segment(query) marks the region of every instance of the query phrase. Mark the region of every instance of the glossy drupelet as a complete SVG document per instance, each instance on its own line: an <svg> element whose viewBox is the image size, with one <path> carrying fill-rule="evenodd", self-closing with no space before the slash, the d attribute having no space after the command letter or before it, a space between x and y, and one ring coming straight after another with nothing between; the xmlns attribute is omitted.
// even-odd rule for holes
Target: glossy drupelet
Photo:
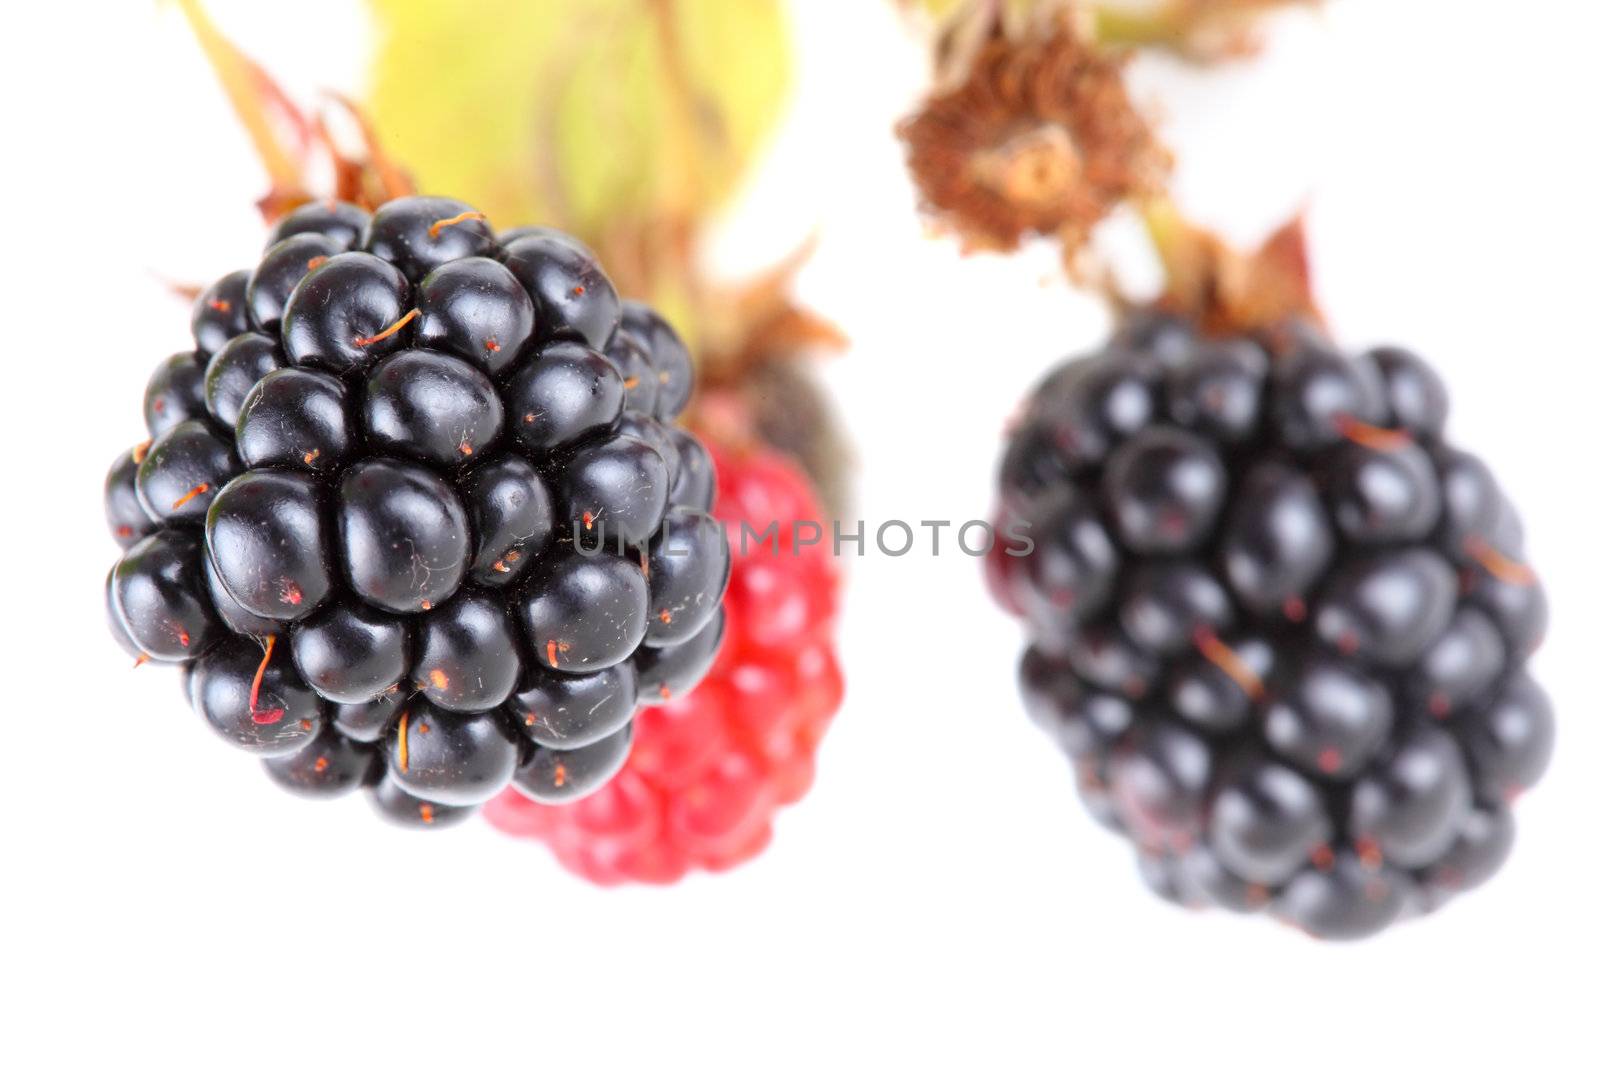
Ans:
<svg viewBox="0 0 1600 1067"><path fill-rule="evenodd" d="M510 783L549 804L574 799L601 786L628 755L636 705L664 677L685 688L708 668L722 630L717 611L730 570L726 543L706 535L715 488L704 446L674 423L692 389L692 366L677 334L651 309L621 301L588 250L553 230L494 234L480 214L458 201L416 196L384 204L371 216L350 204L311 203L279 222L256 269L231 273L200 294L191 319L195 348L158 364L143 400L149 440L118 457L105 482L107 524L125 554L107 580L112 633L133 658L184 664L190 702L225 741L263 758L273 779L301 795L333 796L368 787L377 809L402 824L439 827L458 822ZM552 725L540 710L572 696L583 711Z"/></svg>
<svg viewBox="0 0 1600 1067"><path fill-rule="evenodd" d="M1250 340L1203 341L1170 319L1140 319L1100 353L1061 365L1030 395L1001 464L1000 526L1015 530L987 559L995 597L1028 622L1032 644L1020 665L1028 711L1074 760L1080 794L1098 819L1132 839L1151 888L1178 903L1268 912L1321 938L1360 938L1488 880L1511 849L1511 803L1544 773L1554 738L1550 704L1525 668L1546 627L1545 595L1523 558L1518 517L1483 464L1445 442L1446 392L1437 374L1413 354L1388 348L1349 358L1309 331L1275 357Z"/></svg>
<svg viewBox="0 0 1600 1067"><path fill-rule="evenodd" d="M811 782L817 747L844 695L834 647L838 575L826 545L795 545L794 523L821 520L821 510L803 474L775 453L723 454L715 456L719 495L715 513L734 552L732 577L724 604L726 631L723 649L705 679L687 696L677 692L692 675L647 686L642 698L659 704L642 710L634 725L634 749L620 773L595 794L565 808L539 805L511 790L486 806L486 817L504 832L545 841L565 867L598 884L674 882L692 869L722 870L751 858L767 844L778 809L801 798ZM581 692L545 692L530 702L548 722L560 711L606 698L604 689ZM774 521L783 532L777 542L756 543L755 537ZM740 552L743 525L754 531Z"/></svg>

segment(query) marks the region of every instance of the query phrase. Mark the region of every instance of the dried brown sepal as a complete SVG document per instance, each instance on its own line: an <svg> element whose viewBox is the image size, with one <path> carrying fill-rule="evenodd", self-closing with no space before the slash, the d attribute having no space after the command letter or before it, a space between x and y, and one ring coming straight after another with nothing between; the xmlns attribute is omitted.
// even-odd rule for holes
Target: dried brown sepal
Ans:
<svg viewBox="0 0 1600 1067"><path fill-rule="evenodd" d="M852 514L852 486L855 461L850 441L842 426L831 392L817 378L814 366L798 359L768 363L758 367L744 383L742 390L756 435L766 444L793 457L811 479L829 516L842 518Z"/></svg>
<svg viewBox="0 0 1600 1067"><path fill-rule="evenodd" d="M362 204L372 199L368 195L368 169L363 162L346 154L331 131L325 115L317 114L315 121L315 133L327 157L331 162L333 185L331 200Z"/></svg>
<svg viewBox="0 0 1600 1067"><path fill-rule="evenodd" d="M620 213L600 230L590 233L573 233L586 241L605 265L607 273L620 292L659 305L681 309L692 321L682 324L693 333L691 347L698 351L700 292L704 287L700 256L700 219L665 212L642 218Z"/></svg>
<svg viewBox="0 0 1600 1067"><path fill-rule="evenodd" d="M370 117L364 108L344 95L329 91L325 96L349 116L357 127L365 155L355 162L360 187L357 202L369 207L416 193L416 185L410 174L387 154ZM350 165L351 157L341 155L324 123L325 140L336 161Z"/></svg>
<svg viewBox="0 0 1600 1067"><path fill-rule="evenodd" d="M203 290L204 286L198 283L180 281L166 276L156 271L149 271L151 277L165 290L184 304L189 305L195 301Z"/></svg>
<svg viewBox="0 0 1600 1067"><path fill-rule="evenodd" d="M384 152L364 111L345 97L330 93L329 99L349 114L357 128L364 155L348 153L336 142L324 115L303 111L265 70L218 30L199 0L178 0L180 7L254 147L270 181L269 191L257 200L257 208L269 223L317 197L311 191L316 151L319 147L329 160L334 178L332 197L370 208L415 191L409 175Z"/></svg>
<svg viewBox="0 0 1600 1067"><path fill-rule="evenodd" d="M829 515L841 518L850 514L853 454L827 389L816 380L812 364L797 359L769 362L758 366L739 381L697 389L697 397L686 418L690 429L726 454L737 455L774 450L787 456L808 475Z"/></svg>
<svg viewBox="0 0 1600 1067"><path fill-rule="evenodd" d="M1126 59L1097 49L1068 8L1018 39L1000 18L988 23L987 36L968 60L950 52L940 61L965 70L962 82L954 88L938 90L899 129L924 209L938 224L954 232L968 250L1010 251L1029 235L1059 238L1069 259L1086 244L1091 230L1119 204L1160 193L1171 167L1170 157L1130 98L1122 75Z"/></svg>
<svg viewBox="0 0 1600 1067"><path fill-rule="evenodd" d="M701 297L700 380L720 385L746 376L753 368L769 362L840 352L848 347L848 339L837 326L796 301L793 294L797 275L812 256L816 242L813 236L772 267L735 286L712 287Z"/></svg>
<svg viewBox="0 0 1600 1067"><path fill-rule="evenodd" d="M257 202L268 222L309 199L305 179L312 136L312 123L267 72L218 30L199 0L178 0L178 5L245 130L270 181L269 192Z"/></svg>
<svg viewBox="0 0 1600 1067"><path fill-rule="evenodd" d="M1092 31L1092 19L1083 7L1072 0L920 0L903 1L904 6L918 6L938 20L933 43L934 90L939 93L954 90L967 81L977 58L993 38L1000 37L1016 42L1048 35L1059 19L1072 19L1079 37Z"/></svg>
<svg viewBox="0 0 1600 1067"><path fill-rule="evenodd" d="M1185 220L1169 200L1152 201L1144 209L1145 224L1165 268L1166 288L1157 306L1196 324L1205 332L1218 335L1249 333L1269 338L1286 336L1298 324L1325 325L1314 295L1303 213L1275 231L1259 248L1246 252L1230 247L1222 238Z"/></svg>
<svg viewBox="0 0 1600 1067"><path fill-rule="evenodd" d="M847 509L851 462L850 451L828 394L816 381L812 364L816 357L841 353L849 346L848 338L836 325L801 304L793 297L796 277L815 249L810 239L773 267L736 286L707 286L697 293L695 317L699 330L696 346L699 385L685 421L699 434L730 453L771 447L790 456L808 473L832 516L843 515Z"/></svg>

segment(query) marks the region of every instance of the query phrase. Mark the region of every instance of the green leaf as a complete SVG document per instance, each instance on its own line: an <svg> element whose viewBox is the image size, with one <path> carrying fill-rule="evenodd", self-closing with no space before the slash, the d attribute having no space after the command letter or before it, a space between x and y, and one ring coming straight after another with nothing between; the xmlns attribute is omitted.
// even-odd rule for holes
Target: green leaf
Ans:
<svg viewBox="0 0 1600 1067"><path fill-rule="evenodd" d="M615 227L659 226L663 220L692 224L726 202L781 113L791 67L786 26L777 0L463 0L369 0L379 32L369 101L378 129L395 157L414 171L423 190L456 196L480 206L501 227L539 221L561 225L596 243Z"/></svg>
<svg viewBox="0 0 1600 1067"><path fill-rule="evenodd" d="M936 18L943 18L948 16L964 3L964 0L903 0L910 6L922 9Z"/></svg>

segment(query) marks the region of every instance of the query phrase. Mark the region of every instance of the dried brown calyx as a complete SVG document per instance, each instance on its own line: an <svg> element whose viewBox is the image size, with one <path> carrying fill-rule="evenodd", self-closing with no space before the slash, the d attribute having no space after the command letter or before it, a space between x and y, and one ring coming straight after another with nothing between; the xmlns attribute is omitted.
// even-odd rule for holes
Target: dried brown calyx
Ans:
<svg viewBox="0 0 1600 1067"><path fill-rule="evenodd" d="M805 242L776 264L736 285L710 287L700 298L700 375L703 382L719 385L740 378L755 366L768 362L843 351L849 342L837 326L795 300L794 291L798 274L813 255L815 239Z"/></svg>
<svg viewBox="0 0 1600 1067"><path fill-rule="evenodd" d="M1287 336L1298 324L1325 325L1313 294L1310 263L1303 215L1294 217L1254 250L1242 251L1227 244L1220 237L1185 220L1170 201L1154 200L1143 209L1146 227L1162 261L1166 278L1165 290L1156 305L1199 326L1205 332L1217 335L1253 334L1269 340Z"/></svg>
<svg viewBox="0 0 1600 1067"><path fill-rule="evenodd" d="M794 297L794 279L813 251L809 242L771 269L739 285L707 292L697 319L703 329L697 353L700 381L687 421L706 438L730 449L767 446L792 456L810 476L831 516L848 513L851 455L832 402L813 372L816 357L842 353L850 342L837 326L800 304Z"/></svg>
<svg viewBox="0 0 1600 1067"><path fill-rule="evenodd" d="M1034 235L1060 239L1069 257L1084 246L1093 227L1122 202L1153 195L1163 189L1171 159L1129 97L1122 73L1127 58L1098 49L1071 8L1060 8L1018 26L994 13L955 21L940 46L940 83L954 86L938 90L899 129L925 210L940 224L955 232L969 250L1007 251Z"/></svg>
<svg viewBox="0 0 1600 1067"><path fill-rule="evenodd" d="M217 77L270 179L269 191L256 202L267 223L316 198L309 175L316 165L319 147L330 163L334 187L325 195L369 208L416 191L409 175L385 154L365 113L354 102L336 94L328 94L329 101L347 114L354 125L359 152L347 150L333 132L325 112L310 114L298 106L265 70L218 30L199 0L178 0L180 8Z"/></svg>
<svg viewBox="0 0 1600 1067"><path fill-rule="evenodd" d="M344 146L330 128L326 110L318 112L314 120L315 133L332 164L334 175L333 197L371 210L388 201L415 194L417 189L411 174L386 153L369 116L361 106L342 95L329 93L326 99L345 113L354 125L359 149L356 153ZM464 220L459 218L450 220L448 225Z"/></svg>

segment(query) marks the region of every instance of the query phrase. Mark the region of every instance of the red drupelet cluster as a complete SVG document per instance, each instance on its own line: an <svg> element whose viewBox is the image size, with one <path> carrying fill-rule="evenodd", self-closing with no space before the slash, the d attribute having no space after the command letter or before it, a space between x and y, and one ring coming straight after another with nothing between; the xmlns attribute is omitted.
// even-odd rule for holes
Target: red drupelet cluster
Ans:
<svg viewBox="0 0 1600 1067"><path fill-rule="evenodd" d="M673 883L692 869L724 870L752 858L767 845L778 808L801 799L812 782L816 749L843 697L843 682L833 646L839 580L828 542L801 546L815 534L805 523L823 524L821 508L806 477L790 462L770 450L736 454L713 448L719 486L714 515L723 524L733 555L732 578L723 604L727 617L725 644L708 676L686 697L656 694L665 702L642 709L636 719L633 751L621 772L599 792L564 806L539 805L508 789L484 809L491 823L506 833L545 841L566 868L597 884ZM771 523L777 523L776 537L762 539Z"/></svg>

